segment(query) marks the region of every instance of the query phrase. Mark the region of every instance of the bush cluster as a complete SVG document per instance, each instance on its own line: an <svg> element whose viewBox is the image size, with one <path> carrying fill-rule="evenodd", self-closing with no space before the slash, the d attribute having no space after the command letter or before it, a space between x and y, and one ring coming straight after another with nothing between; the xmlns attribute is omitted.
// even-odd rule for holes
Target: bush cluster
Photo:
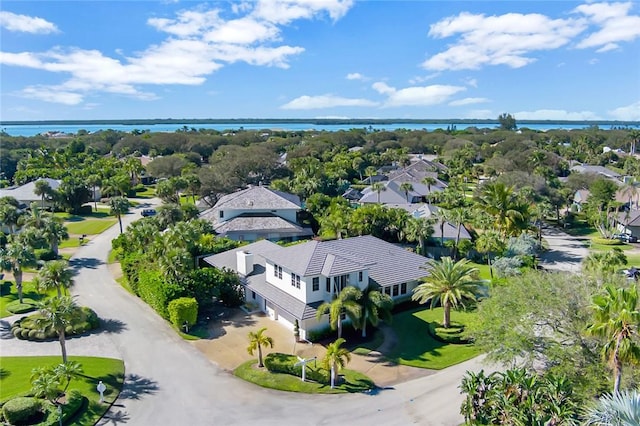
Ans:
<svg viewBox="0 0 640 426"><path fill-rule="evenodd" d="M42 330L37 324L37 320L41 315L37 313L30 316L21 318L12 324L11 331L12 335L19 339L25 340L40 341L58 338L57 332L50 328ZM99 319L96 313L88 307L79 307L79 314L74 319L73 324L66 327L65 332L67 337L84 333L99 327Z"/></svg>
<svg viewBox="0 0 640 426"><path fill-rule="evenodd" d="M190 327L197 322L198 304L195 298L187 298L183 297L181 298L175 299L169 302L168 309L170 320L176 327L181 328L186 322Z"/></svg>
<svg viewBox="0 0 640 426"><path fill-rule="evenodd" d="M602 238L598 237L593 237L592 239L592 243L595 244L611 246L618 245L622 245L623 243L621 240L617 239Z"/></svg>
<svg viewBox="0 0 640 426"><path fill-rule="evenodd" d="M18 300L13 301L7 304L6 307L7 311L13 314L21 314L33 311L36 309L36 302L29 298L23 298L23 304Z"/></svg>
<svg viewBox="0 0 640 426"><path fill-rule="evenodd" d="M453 344L464 344L470 342L463 337L464 326L453 324L448 328L442 327L439 323L435 322L429 322L428 327L428 331L431 336L435 339L444 343Z"/></svg>
<svg viewBox="0 0 640 426"><path fill-rule="evenodd" d="M300 378L302 374L302 367L294 365L299 361L296 356L282 353L270 353L265 357L264 362L266 368L273 373L280 373L292 375ZM330 384L330 379L329 372L319 367L315 368L311 365L307 363L306 378L308 379L323 384Z"/></svg>
<svg viewBox="0 0 640 426"><path fill-rule="evenodd" d="M30 424L35 417L39 415L42 416L42 405L41 400L31 397L17 397L6 402L2 407L2 411L5 421L12 425L23 424Z"/></svg>

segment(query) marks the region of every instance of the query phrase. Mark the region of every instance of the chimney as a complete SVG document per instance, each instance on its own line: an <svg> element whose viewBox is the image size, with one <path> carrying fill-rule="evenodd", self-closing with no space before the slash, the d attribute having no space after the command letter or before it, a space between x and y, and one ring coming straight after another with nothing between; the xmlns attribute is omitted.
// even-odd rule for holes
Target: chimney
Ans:
<svg viewBox="0 0 640 426"><path fill-rule="evenodd" d="M253 254L249 252L243 250L236 252L237 256L237 272L242 275L246 276L252 273L254 268L253 259Z"/></svg>

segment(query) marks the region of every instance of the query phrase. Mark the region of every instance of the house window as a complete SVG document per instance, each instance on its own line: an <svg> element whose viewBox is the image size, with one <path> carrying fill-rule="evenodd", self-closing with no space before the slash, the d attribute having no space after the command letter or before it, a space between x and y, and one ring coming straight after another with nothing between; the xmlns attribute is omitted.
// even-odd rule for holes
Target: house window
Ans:
<svg viewBox="0 0 640 426"><path fill-rule="evenodd" d="M360 271L359 270L358 277L359 282L362 282L363 280L363 273L364 272Z"/></svg>
<svg viewBox="0 0 640 426"><path fill-rule="evenodd" d="M278 277L278 265L275 265L274 263L274 277Z"/></svg>
<svg viewBox="0 0 640 426"><path fill-rule="evenodd" d="M394 297L398 296L399 292L399 285L397 284L395 285L393 285L393 294L392 292L393 297Z"/></svg>
<svg viewBox="0 0 640 426"><path fill-rule="evenodd" d="M292 273L291 276L291 285L299 289L300 289L300 285L301 277L296 274Z"/></svg>
<svg viewBox="0 0 640 426"><path fill-rule="evenodd" d="M405 294L407 293L407 283L401 283L400 290L400 294L404 295Z"/></svg>
<svg viewBox="0 0 640 426"><path fill-rule="evenodd" d="M390 287L385 287L384 290L385 294L389 295L390 297L391 293L391 287L389 286Z"/></svg>
<svg viewBox="0 0 640 426"><path fill-rule="evenodd" d="M328 276L326 279L326 291L327 293L331 293L331 280Z"/></svg>
<svg viewBox="0 0 640 426"><path fill-rule="evenodd" d="M301 288L301 280L300 276L296 275L296 288L299 289Z"/></svg>
<svg viewBox="0 0 640 426"><path fill-rule="evenodd" d="M254 299L256 299L256 295L255 291L252 291L252 299L256 300Z"/></svg>
<svg viewBox="0 0 640 426"><path fill-rule="evenodd" d="M312 291L318 291L319 289L319 277L314 277L312 281Z"/></svg>
<svg viewBox="0 0 640 426"><path fill-rule="evenodd" d="M220 210L219 213L219 218L224 218L224 211Z"/></svg>

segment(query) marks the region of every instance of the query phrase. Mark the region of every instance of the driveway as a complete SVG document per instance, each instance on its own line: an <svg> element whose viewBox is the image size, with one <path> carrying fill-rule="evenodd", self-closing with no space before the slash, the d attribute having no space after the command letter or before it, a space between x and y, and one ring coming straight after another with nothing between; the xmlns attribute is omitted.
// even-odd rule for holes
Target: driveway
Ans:
<svg viewBox="0 0 640 426"><path fill-rule="evenodd" d="M544 238L548 244L548 250L540 255L540 265L545 269L550 270L570 272L580 272L582 262L588 255L588 250L584 243L585 239L581 239L570 235L555 227L546 226L542 228Z"/></svg>
<svg viewBox="0 0 640 426"><path fill-rule="evenodd" d="M456 425L463 422L458 410L463 399L457 387L466 371L483 369L482 356L428 376L404 382L374 394L324 395L293 394L259 388L236 378L223 368L212 362L192 344L180 338L171 327L144 303L128 293L112 279L106 264L111 240L120 232L115 225L78 250L71 260L78 272L72 292L77 295L80 304L90 306L111 326L111 332L70 340L69 355L91 352L125 359L126 376L123 391L110 410L99 424L164 425L246 425L254 423L264 425L330 425L342 423L353 425ZM24 347L28 355L32 347L55 356L60 352L56 345L42 346L35 343ZM23 343L13 339L1 340L3 356L8 347ZM138 218L141 205L135 212L124 217L125 225Z"/></svg>

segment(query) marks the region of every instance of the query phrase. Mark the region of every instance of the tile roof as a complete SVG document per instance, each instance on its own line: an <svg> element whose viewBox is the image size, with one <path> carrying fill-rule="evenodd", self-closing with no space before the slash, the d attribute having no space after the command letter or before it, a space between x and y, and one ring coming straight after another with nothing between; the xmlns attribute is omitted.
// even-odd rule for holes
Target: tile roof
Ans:
<svg viewBox="0 0 640 426"><path fill-rule="evenodd" d="M215 232L221 235L231 232L254 231L258 231L264 233L272 232L289 233L301 236L313 236L313 232L310 228L306 228L294 223L288 221L280 217L273 214L265 214L258 215L244 214L218 224L214 225Z"/></svg>
<svg viewBox="0 0 640 426"><path fill-rule="evenodd" d="M225 195L219 199L214 208L219 209L279 209L301 209L301 203L299 197L296 195L274 190L264 186L253 186L246 189Z"/></svg>
<svg viewBox="0 0 640 426"><path fill-rule="evenodd" d="M10 196L20 201L41 201L41 196L35 194L36 180L44 180L48 182L50 187L55 190L59 188L62 181L48 178L43 178L32 181L20 186L11 188L0 189L0 197Z"/></svg>

